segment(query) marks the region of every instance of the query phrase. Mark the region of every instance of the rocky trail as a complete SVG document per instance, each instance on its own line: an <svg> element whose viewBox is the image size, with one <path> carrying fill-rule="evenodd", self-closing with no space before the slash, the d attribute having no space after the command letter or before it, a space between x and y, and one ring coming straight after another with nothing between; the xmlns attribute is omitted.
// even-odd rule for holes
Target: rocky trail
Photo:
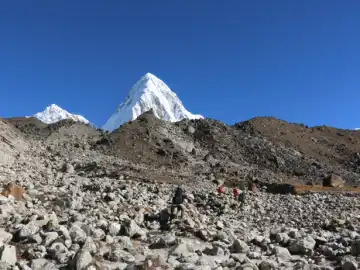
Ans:
<svg viewBox="0 0 360 270"><path fill-rule="evenodd" d="M320 183L327 175L339 174L347 185L357 185L358 181L356 154L358 133L345 131L328 132L314 131L310 128L295 126L303 133L314 138L313 145L305 147L294 129L281 124L282 136L272 137L261 128L264 123L275 130L278 122L261 120L261 125L255 121L231 126L212 120L187 120L176 123L169 123L158 120L149 113L145 114L112 133L105 133L88 125L66 121L53 125L43 125L28 119L1 120L0 135L8 139L0 145L1 153L8 156L0 162L0 183L3 188L0 198L0 269L88 269L259 269L357 269L360 261L360 203L358 194L349 192L336 193L272 194L259 186L258 192L246 191L245 205L233 199L231 186L240 186L248 181L303 183L310 181ZM184 218L173 220L169 230L162 230L158 222L146 220L147 214L156 214L169 207L177 183L183 184L188 199L184 203ZM217 195L215 181L228 183L225 194ZM343 151L334 143L333 136L341 137ZM24 147L16 148L10 145L20 145Z"/></svg>

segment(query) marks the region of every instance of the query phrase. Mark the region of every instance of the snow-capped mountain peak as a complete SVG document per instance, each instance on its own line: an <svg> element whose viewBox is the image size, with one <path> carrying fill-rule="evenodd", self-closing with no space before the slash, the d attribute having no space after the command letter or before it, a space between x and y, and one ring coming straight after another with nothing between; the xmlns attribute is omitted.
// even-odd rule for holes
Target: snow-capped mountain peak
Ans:
<svg viewBox="0 0 360 270"><path fill-rule="evenodd" d="M72 114L61 108L55 104L51 104L50 106L46 107L44 111L34 114L33 117L37 118L41 121L47 124L50 124L55 123L62 120L69 119L74 120L72 121L82 122L89 125L89 121L83 117L84 116Z"/></svg>
<svg viewBox="0 0 360 270"><path fill-rule="evenodd" d="M103 127L104 130L112 131L129 121L135 120L140 115L152 109L156 117L165 121L176 122L186 118L189 119L198 119L204 117L200 115L195 115L186 110L181 101L173 91L161 80L151 73L147 73L135 84L126 98L117 108L116 112L110 117Z"/></svg>

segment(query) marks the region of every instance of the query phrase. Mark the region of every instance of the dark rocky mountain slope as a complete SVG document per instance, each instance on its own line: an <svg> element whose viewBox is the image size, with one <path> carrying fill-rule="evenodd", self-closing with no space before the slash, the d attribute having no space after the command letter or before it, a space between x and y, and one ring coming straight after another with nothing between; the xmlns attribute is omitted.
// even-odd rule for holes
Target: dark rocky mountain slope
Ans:
<svg viewBox="0 0 360 270"><path fill-rule="evenodd" d="M88 148L102 155L126 160L131 163L155 169L160 168L165 171L172 171L190 177L198 177L210 180L218 178L229 178L242 180L249 179L255 179L266 182L319 183L328 175L332 173L340 175L351 185L358 185L360 159L357 154L360 150L360 131L343 130L325 126L317 127L310 127L300 124L289 123L272 117L259 117L230 126L212 119L198 120L185 120L175 123L165 122L156 118L150 110L136 120L128 123L111 133L103 132L87 125L66 120L52 125L47 125L33 118L6 120L28 137L37 140L42 140L51 138L60 140L70 137L74 140L67 140L67 146L79 140L86 144Z"/></svg>

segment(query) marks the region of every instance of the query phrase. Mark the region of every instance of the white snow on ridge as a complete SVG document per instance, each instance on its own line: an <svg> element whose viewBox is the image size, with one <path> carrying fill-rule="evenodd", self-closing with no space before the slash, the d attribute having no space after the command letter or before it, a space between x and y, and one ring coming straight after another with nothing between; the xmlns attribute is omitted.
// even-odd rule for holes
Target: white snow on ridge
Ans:
<svg viewBox="0 0 360 270"><path fill-rule="evenodd" d="M62 120L69 119L70 119L77 122L81 122L89 125L89 121L83 117L84 116L72 114L61 108L55 104L51 104L50 106L46 107L46 109L42 112L38 112L32 116L37 118L41 121L47 124L50 124L55 123Z"/></svg>
<svg viewBox="0 0 360 270"><path fill-rule="evenodd" d="M139 116L153 108L154 115L158 118L166 121L175 122L185 119L199 119L204 117L200 115L195 115L186 110L182 103L175 93L161 80L154 75L149 73L147 73L134 85L124 102L119 105L116 111L108 120L102 128L108 131L112 131L129 121L135 120Z"/></svg>

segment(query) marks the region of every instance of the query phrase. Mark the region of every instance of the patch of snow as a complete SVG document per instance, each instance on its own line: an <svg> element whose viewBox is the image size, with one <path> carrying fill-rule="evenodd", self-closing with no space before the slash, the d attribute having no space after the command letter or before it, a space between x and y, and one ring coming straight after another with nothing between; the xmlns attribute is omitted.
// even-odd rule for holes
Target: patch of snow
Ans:
<svg viewBox="0 0 360 270"><path fill-rule="evenodd" d="M161 80L151 73L147 73L135 84L126 98L117 108L116 112L111 116L102 128L108 131L112 131L129 121L135 120L140 115L152 109L156 117L163 120L173 122L181 121L183 119L200 119L205 117L199 115L195 115L186 110L182 103L175 93Z"/></svg>
<svg viewBox="0 0 360 270"><path fill-rule="evenodd" d="M39 112L33 115L33 117L37 118L41 121L47 124L50 124L55 123L62 120L69 119L70 119L77 122L81 122L89 125L89 121L83 117L84 116L72 114L61 108L55 104L51 104L50 106L46 107L44 111L43 112Z"/></svg>

